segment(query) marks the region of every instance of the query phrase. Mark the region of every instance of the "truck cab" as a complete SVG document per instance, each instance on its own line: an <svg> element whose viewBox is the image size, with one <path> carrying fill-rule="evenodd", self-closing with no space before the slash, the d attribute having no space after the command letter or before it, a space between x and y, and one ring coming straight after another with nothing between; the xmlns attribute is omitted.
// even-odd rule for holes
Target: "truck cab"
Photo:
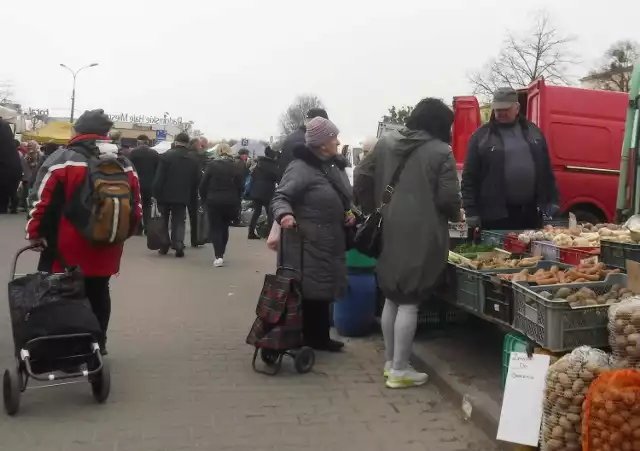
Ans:
<svg viewBox="0 0 640 451"><path fill-rule="evenodd" d="M560 194L561 209L564 213L573 212L579 221L595 222L613 221L615 216L620 160L629 95L624 93L548 85L542 79L534 81L529 87L518 91L521 111L528 119L539 127L547 140L551 160ZM477 98L470 96L454 97L454 117L452 149L458 165L458 171L462 170L470 137L481 124L480 107Z"/></svg>

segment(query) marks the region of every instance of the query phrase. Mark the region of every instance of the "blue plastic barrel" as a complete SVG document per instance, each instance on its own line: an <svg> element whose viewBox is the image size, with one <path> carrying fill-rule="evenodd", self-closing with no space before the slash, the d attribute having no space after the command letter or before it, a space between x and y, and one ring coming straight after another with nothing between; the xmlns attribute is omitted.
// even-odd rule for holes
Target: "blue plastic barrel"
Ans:
<svg viewBox="0 0 640 451"><path fill-rule="evenodd" d="M377 297L377 288L375 275L370 272L350 272L348 277L349 283L349 289L347 294L344 298L337 301L333 306L333 319L334 325L339 335L347 337L355 337L368 335L372 330L375 321L375 317Z"/></svg>

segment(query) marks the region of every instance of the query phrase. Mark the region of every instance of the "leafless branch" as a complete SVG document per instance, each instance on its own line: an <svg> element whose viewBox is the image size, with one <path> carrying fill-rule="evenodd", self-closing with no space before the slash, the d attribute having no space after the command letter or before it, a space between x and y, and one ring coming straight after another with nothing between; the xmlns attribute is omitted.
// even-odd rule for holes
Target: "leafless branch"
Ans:
<svg viewBox="0 0 640 451"><path fill-rule="evenodd" d="M469 81L473 85L474 93L486 99L499 87L511 87L515 89L525 87L538 78L543 78L550 84L569 84L568 69L570 65L576 63L575 57L568 48L575 38L567 35L563 35L555 28L546 12L541 12L536 15L535 22L530 30L524 33L508 33L497 57L490 60L483 68L470 74Z"/></svg>
<svg viewBox="0 0 640 451"><path fill-rule="evenodd" d="M283 134L289 134L304 124L304 121L309 110L313 108L323 108L323 104L317 95L305 94L298 96L282 115L280 119L280 127Z"/></svg>
<svg viewBox="0 0 640 451"><path fill-rule="evenodd" d="M598 68L593 70L589 74L591 79L595 82L595 86L600 89L614 91L628 92L630 89L632 72L634 63L640 59L640 43L629 40L623 40L615 43L607 50Z"/></svg>

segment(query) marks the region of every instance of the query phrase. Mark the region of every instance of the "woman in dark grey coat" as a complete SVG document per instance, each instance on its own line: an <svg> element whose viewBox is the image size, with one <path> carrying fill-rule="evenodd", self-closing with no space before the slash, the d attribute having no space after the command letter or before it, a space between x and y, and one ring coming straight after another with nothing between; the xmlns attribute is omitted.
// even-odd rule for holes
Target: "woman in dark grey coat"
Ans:
<svg viewBox="0 0 640 451"><path fill-rule="evenodd" d="M448 251L448 220L459 221L461 205L455 159L449 145L454 114L441 100L428 98L419 103L408 118L406 128L392 132L380 141L354 172L355 185L354 190L365 212L370 212L381 204L382 194L402 159L408 159L389 203L382 211L384 221L383 234L383 246L377 269L379 285L386 297L381 323L386 347L386 362L384 370L388 387L397 388L424 384L427 380L427 374L417 372L410 367L409 362L420 303L427 300L446 266Z"/></svg>
<svg viewBox="0 0 640 451"><path fill-rule="evenodd" d="M281 225L283 232L280 245L282 249L280 265L297 269L302 275L303 313L304 317L303 332L305 344L315 349L336 352L342 349L343 343L330 339L330 303L345 295L347 287L347 273L345 257L346 248L345 227L353 226L354 218L348 214L351 204L351 189L342 160L337 158L339 142L337 137L339 132L335 125L327 119L316 117L308 123L306 133L306 145L300 145L293 150L294 160L288 165L271 203L275 220Z"/></svg>

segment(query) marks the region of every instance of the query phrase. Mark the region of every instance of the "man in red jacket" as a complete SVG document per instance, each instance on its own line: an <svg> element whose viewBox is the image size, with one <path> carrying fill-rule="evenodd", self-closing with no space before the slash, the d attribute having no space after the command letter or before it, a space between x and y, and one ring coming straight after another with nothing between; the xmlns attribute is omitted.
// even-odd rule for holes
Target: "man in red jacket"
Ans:
<svg viewBox="0 0 640 451"><path fill-rule="evenodd" d="M41 244L42 250L38 271L59 272L63 270L59 257L60 255L69 266L79 266L85 277L85 291L88 299L104 333L105 341L111 310L109 283L110 277L119 272L120 262L123 250L123 243L105 244L92 243L73 225L65 211L76 192L85 183L90 158L99 158L100 154L96 141L109 139L107 135L113 124L103 110L99 109L86 112L79 117L73 127L72 137L66 147L50 156L39 169L30 199L33 205L26 228L28 238L32 244ZM137 229L142 216L139 179L134 168L126 158L121 157L133 198L131 204L133 218L130 235Z"/></svg>

